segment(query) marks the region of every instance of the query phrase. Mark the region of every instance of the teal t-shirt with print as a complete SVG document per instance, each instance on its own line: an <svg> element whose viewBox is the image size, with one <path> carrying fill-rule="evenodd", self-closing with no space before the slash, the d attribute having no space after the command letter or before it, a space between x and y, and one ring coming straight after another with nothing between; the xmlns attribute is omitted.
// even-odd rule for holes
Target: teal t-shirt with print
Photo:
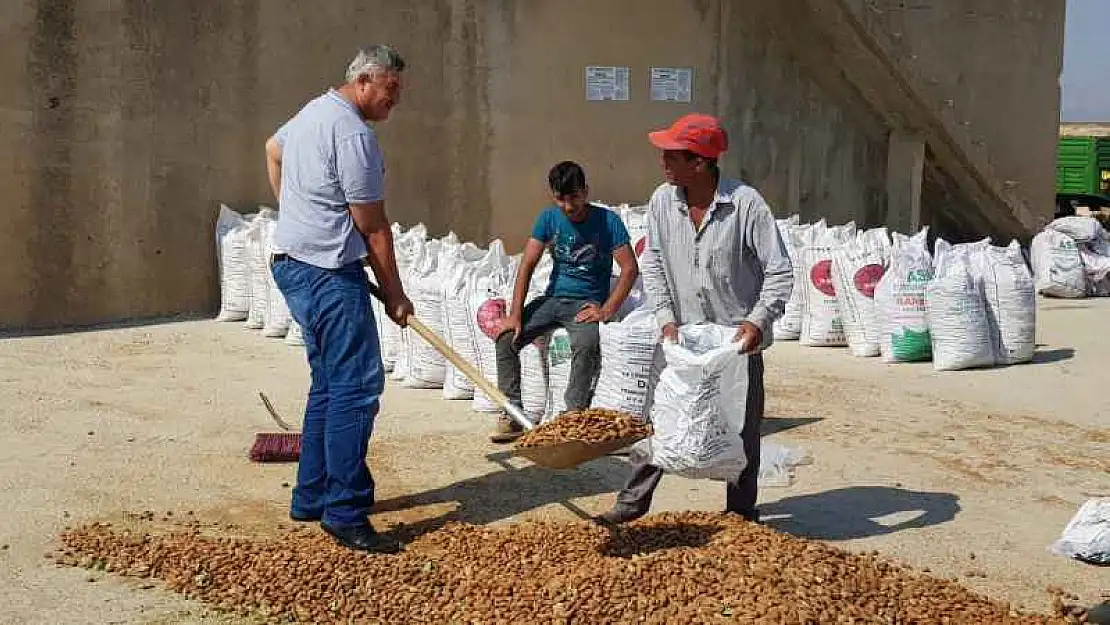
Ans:
<svg viewBox="0 0 1110 625"><path fill-rule="evenodd" d="M538 217L533 228L531 237L545 245L553 260L552 272L546 295L551 296L590 300L600 305L608 299L613 265L613 251L623 245L627 245L630 241L628 232L616 213L600 206L591 205L588 217L581 223L573 223L557 205L546 208Z"/></svg>

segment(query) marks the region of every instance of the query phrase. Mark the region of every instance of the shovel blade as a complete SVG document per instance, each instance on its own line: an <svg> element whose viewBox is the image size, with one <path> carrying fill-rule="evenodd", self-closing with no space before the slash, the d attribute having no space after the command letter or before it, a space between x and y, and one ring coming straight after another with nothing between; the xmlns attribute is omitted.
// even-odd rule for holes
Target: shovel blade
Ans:
<svg viewBox="0 0 1110 625"><path fill-rule="evenodd" d="M602 443L588 443L581 441L568 441L552 445L538 447L516 448L513 453L529 460L539 466L552 469L570 469L590 460L598 458L633 444L648 437L644 436L632 436Z"/></svg>

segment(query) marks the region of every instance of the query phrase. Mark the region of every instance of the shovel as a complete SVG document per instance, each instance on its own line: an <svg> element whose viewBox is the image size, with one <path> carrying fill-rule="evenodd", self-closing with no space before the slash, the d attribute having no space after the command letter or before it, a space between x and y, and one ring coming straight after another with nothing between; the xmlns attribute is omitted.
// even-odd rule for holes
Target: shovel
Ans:
<svg viewBox="0 0 1110 625"><path fill-rule="evenodd" d="M509 416L526 431L533 429L534 425L519 408L512 404L502 392L454 350L439 336L413 315L409 315L406 321L408 326L419 335L473 383L477 386ZM385 299L377 285L370 283L370 293L385 305Z"/></svg>
<svg viewBox="0 0 1110 625"><path fill-rule="evenodd" d="M526 458L540 466L553 469L569 469L589 460L595 459L628 446L646 437L640 436L593 444L580 441L569 441L547 446L514 449L513 453ZM413 315L408 315L407 324L412 329L481 390L511 418L526 431L532 430L534 425L500 390L448 345L445 341ZM378 286L371 282L370 289L373 296L385 304L384 298Z"/></svg>

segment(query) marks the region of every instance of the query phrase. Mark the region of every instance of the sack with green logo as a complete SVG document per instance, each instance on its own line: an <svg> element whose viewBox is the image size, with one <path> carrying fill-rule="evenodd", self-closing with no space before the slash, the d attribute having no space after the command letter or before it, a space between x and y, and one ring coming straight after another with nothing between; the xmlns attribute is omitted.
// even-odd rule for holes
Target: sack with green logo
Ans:
<svg viewBox="0 0 1110 625"><path fill-rule="evenodd" d="M1082 298L1087 296L1088 282L1079 246L1073 239L1055 230L1046 229L1033 238L1031 249L1031 260L1037 292L1048 297L1071 298Z"/></svg>
<svg viewBox="0 0 1110 625"><path fill-rule="evenodd" d="M566 411L565 395L569 382L572 354L569 336L564 329L560 328L549 334L546 343L547 375L547 387L546 408L543 421L548 422Z"/></svg>
<svg viewBox="0 0 1110 625"><path fill-rule="evenodd" d="M928 228L911 237L895 232L890 265L876 287L875 300L881 330L880 345L882 360L888 363L926 361L932 357L931 339L926 310L926 289L933 276L932 258L928 250L927 236Z"/></svg>

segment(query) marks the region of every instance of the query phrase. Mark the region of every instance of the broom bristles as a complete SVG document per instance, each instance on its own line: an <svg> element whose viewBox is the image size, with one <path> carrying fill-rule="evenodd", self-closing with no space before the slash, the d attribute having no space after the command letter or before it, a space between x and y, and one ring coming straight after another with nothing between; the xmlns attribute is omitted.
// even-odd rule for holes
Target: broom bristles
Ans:
<svg viewBox="0 0 1110 625"><path fill-rule="evenodd" d="M301 441L301 433L261 433L257 435L250 451L250 459L255 462L295 462L299 460Z"/></svg>

